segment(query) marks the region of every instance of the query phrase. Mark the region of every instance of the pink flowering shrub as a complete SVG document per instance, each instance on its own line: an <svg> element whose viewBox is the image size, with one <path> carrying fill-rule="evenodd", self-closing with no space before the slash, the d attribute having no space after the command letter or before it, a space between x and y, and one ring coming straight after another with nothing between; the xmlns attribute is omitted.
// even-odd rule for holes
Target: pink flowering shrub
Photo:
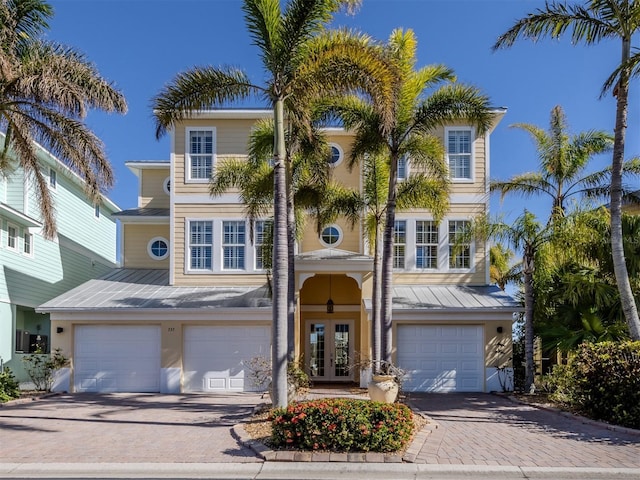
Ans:
<svg viewBox="0 0 640 480"><path fill-rule="evenodd" d="M391 452L402 449L410 439L414 429L413 414L406 405L395 403L391 404L353 399L322 399L311 401L293 403L286 407L272 410L270 418L272 425L272 444L276 447L285 447L306 450L326 450L346 452L360 451Z"/></svg>

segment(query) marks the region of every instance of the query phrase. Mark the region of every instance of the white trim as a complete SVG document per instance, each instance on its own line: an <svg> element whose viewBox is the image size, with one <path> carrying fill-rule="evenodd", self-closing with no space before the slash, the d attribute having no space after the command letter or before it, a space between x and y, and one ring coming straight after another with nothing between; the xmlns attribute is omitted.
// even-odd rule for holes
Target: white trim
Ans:
<svg viewBox="0 0 640 480"><path fill-rule="evenodd" d="M192 195L175 195L174 198L173 204L242 204L239 194L223 194L213 198L208 195L200 195L194 194Z"/></svg>
<svg viewBox="0 0 640 480"><path fill-rule="evenodd" d="M212 136L211 171L211 176L214 175L217 158L217 131L215 126L203 126L201 127L186 127L185 130L184 161L185 175L184 182L187 184L205 184L209 182L210 178L191 178L191 163L190 140L190 133L197 131L211 132Z"/></svg>
<svg viewBox="0 0 640 480"><path fill-rule="evenodd" d="M32 258L34 257L35 238L34 234L30 233L28 228L23 228L22 235L22 253L25 257ZM26 252L25 249L26 241L26 237L29 237L30 241L29 240L30 252Z"/></svg>
<svg viewBox="0 0 640 480"><path fill-rule="evenodd" d="M97 322L112 324L134 324L138 322L149 322L153 324L160 322L174 322L179 325L192 321L210 321L214 325L220 322L232 321L245 323L259 321L270 325L272 317L272 306L266 307L244 308L215 308L207 309L203 308L195 310L191 308L161 308L143 309L137 308L81 309L68 310L62 309L48 309L45 313L49 313L51 321L69 321L75 324L90 324Z"/></svg>
<svg viewBox="0 0 640 480"><path fill-rule="evenodd" d="M273 118L273 110L269 109L219 109L214 110L196 110L189 113L188 119L252 119Z"/></svg>
<svg viewBox="0 0 640 480"><path fill-rule="evenodd" d="M331 151L334 147L338 152L339 156L337 161L333 162L331 162L331 160L333 156L331 153L327 161L328 165L332 168L334 168L342 164L344 160L344 156L345 157L343 148L337 143L333 142L329 142L329 145Z"/></svg>
<svg viewBox="0 0 640 480"><path fill-rule="evenodd" d="M47 166L51 166L52 162L56 168L62 171L82 187L86 187L86 182L75 172L37 142L32 143L45 155L37 157ZM104 195L101 195L102 200L109 208L111 212L115 212L121 210L114 202ZM2 137L6 140L6 135L2 132L0 132L0 137Z"/></svg>
<svg viewBox="0 0 640 480"><path fill-rule="evenodd" d="M444 274L451 273L474 273L476 270L475 262L476 242L472 241L470 244L470 269L449 269L449 250L448 235L449 221L472 221L467 217L446 217L442 219L438 225L438 247L437 268L433 269L429 268L417 268L416 263L416 242L415 234L417 221L434 221L433 217L429 216L424 213L402 213L396 216L396 221L406 221L405 264L405 268L393 268L394 273Z"/></svg>
<svg viewBox="0 0 640 480"><path fill-rule="evenodd" d="M154 260L159 261L166 259L169 255L170 250L169 247L169 243L167 239L161 236L151 238L147 244L147 252L150 258ZM167 247L167 250L165 254L161 256L157 256L153 254L152 248L153 244L158 241L161 241L165 243Z"/></svg>
<svg viewBox="0 0 640 480"><path fill-rule="evenodd" d="M338 224L331 224L326 226L325 226L319 236L318 240L324 247L329 248L336 248L341 244L344 239L344 233ZM329 228L335 228L338 232L338 239L335 243L331 244L326 243L322 238L324 231Z"/></svg>
<svg viewBox="0 0 640 480"><path fill-rule="evenodd" d="M215 270L216 261L215 237L216 239L216 223L214 219L206 218L195 218L187 217L184 219L185 223L184 231L185 233L185 245L184 249L185 253L184 257L184 273L190 275L212 274ZM197 221L204 222L211 222L211 237L212 241L211 246L211 269L191 269L191 263L190 224Z"/></svg>
<svg viewBox="0 0 640 480"><path fill-rule="evenodd" d="M172 188L169 197L170 202L169 217L169 244L170 252L169 273L169 278L168 282L170 286L175 284L176 261L175 252L175 217L174 213L175 209L175 188ZM170 147L171 151L170 156L170 177L175 187L175 132L172 128L169 133L170 139Z"/></svg>
<svg viewBox="0 0 640 480"><path fill-rule="evenodd" d="M448 140L450 131L470 131L470 178L459 177L461 178L450 177L452 183L475 183L475 167L476 157L475 159L476 133L475 128L470 126L449 126L445 128L444 138L446 157L447 169L450 165L449 158L449 152L448 150L449 144Z"/></svg>
<svg viewBox="0 0 640 480"><path fill-rule="evenodd" d="M19 246L20 230L17 225L7 221L6 230L6 241L4 246L10 251L19 252ZM14 246L9 246L9 238L10 240L9 229L13 228L15 232L14 241Z"/></svg>
<svg viewBox="0 0 640 480"><path fill-rule="evenodd" d="M137 216L133 217L125 216L113 216L116 218L123 224L146 224L165 225L169 224L170 216Z"/></svg>
<svg viewBox="0 0 640 480"><path fill-rule="evenodd" d="M469 258L470 268L449 268L449 222L471 222L471 218L455 217L450 217L445 219L442 223L446 226L444 239L446 244L446 254L447 260L445 266L445 270L449 273L475 273L475 264L476 242L472 240L469 245Z"/></svg>

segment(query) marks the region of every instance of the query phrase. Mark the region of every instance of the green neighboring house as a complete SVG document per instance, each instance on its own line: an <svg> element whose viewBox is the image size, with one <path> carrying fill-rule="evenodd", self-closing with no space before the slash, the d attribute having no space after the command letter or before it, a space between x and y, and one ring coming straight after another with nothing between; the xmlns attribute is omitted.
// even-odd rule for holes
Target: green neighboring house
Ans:
<svg viewBox="0 0 640 480"><path fill-rule="evenodd" d="M23 356L38 350L50 353L51 336L57 333L51 331L49 315L36 313L35 307L93 278L98 277L117 266L116 247L117 222L112 214L120 209L105 196L99 205L93 203L84 193L84 182L79 176L43 148L38 145L40 158L54 201L58 233L56 238L48 240L43 237L40 211L33 182L16 161L8 169L0 173L0 364L9 367L21 383L29 382L22 361ZM0 132L0 147L4 144L5 135Z"/></svg>

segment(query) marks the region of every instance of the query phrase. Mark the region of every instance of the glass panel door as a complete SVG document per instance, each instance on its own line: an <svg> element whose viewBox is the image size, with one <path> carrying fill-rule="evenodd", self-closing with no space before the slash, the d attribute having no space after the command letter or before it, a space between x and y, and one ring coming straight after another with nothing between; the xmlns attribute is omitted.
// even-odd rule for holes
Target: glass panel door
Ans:
<svg viewBox="0 0 640 480"><path fill-rule="evenodd" d="M308 323L307 336L307 343L308 371L312 380L321 381L348 381L353 380L353 372L350 366L353 356L353 347L354 343L353 332L353 320L327 320L325 321L312 321Z"/></svg>

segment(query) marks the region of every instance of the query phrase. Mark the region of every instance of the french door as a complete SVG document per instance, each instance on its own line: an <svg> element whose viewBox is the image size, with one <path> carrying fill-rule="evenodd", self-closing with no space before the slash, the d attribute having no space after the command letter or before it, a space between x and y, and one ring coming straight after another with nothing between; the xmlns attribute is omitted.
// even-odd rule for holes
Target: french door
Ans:
<svg viewBox="0 0 640 480"><path fill-rule="evenodd" d="M354 373L351 364L353 360L354 338L354 320L308 320L306 331L306 363L309 375L313 381L353 381Z"/></svg>

